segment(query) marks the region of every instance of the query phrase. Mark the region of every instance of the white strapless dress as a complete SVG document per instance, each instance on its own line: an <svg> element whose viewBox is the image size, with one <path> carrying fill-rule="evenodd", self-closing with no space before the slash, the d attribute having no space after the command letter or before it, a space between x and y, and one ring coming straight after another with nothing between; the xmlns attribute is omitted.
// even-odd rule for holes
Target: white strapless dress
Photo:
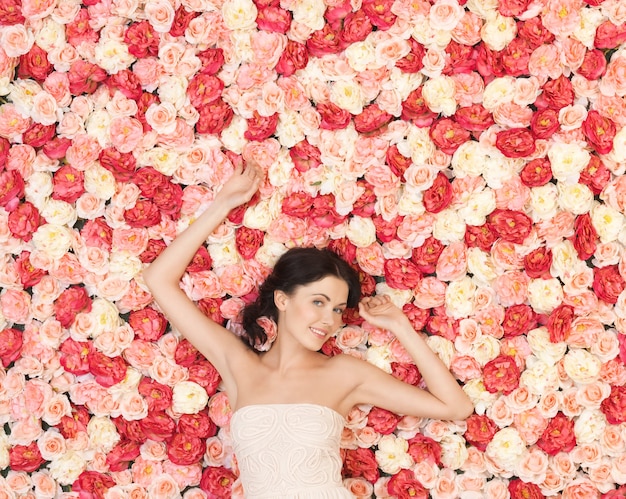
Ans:
<svg viewBox="0 0 626 499"><path fill-rule="evenodd" d="M340 439L345 422L343 417L331 408L315 404L300 403L296 404L264 404L244 406L236 411L231 418L230 428L234 450L246 499L275 499L279 498L300 499L345 499L354 497L342 484L342 462L339 452Z"/></svg>

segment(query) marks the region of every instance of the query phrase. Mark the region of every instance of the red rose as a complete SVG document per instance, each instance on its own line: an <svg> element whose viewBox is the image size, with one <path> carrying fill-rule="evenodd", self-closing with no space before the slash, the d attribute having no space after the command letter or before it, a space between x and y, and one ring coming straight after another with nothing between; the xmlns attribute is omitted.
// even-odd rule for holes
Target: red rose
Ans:
<svg viewBox="0 0 626 499"><path fill-rule="evenodd" d="M139 256L140 260L144 263L150 263L155 260L158 255L166 248L166 243L162 240L150 239L146 248Z"/></svg>
<svg viewBox="0 0 626 499"><path fill-rule="evenodd" d="M144 133L146 133L152 130L152 127L147 123L145 115L148 109L152 104L156 104L160 103L158 96L154 94L146 92L143 92L137 102L137 111L135 117L142 125Z"/></svg>
<svg viewBox="0 0 626 499"><path fill-rule="evenodd" d="M237 478L235 474L230 470L222 466L217 467L208 467L203 470L202 477L199 485L201 489L207 493L209 498L216 499L226 499L231 497L232 486Z"/></svg>
<svg viewBox="0 0 626 499"><path fill-rule="evenodd" d="M246 260L252 259L263 243L265 232L258 229L252 229L241 225L236 231L235 236L236 247L239 254Z"/></svg>
<svg viewBox="0 0 626 499"><path fill-rule="evenodd" d="M408 452L413 458L415 462L426 462L432 465L441 466L441 456L442 452L441 445L435 440L420 433L418 433L407 441L409 445Z"/></svg>
<svg viewBox="0 0 626 499"><path fill-rule="evenodd" d="M181 185L170 181L165 181L159 186L152 199L157 209L163 214L169 215L172 219L177 220L180 216L180 212L182 205L183 191Z"/></svg>
<svg viewBox="0 0 626 499"><path fill-rule="evenodd" d="M205 441L195 436L181 433L176 433L167 443L167 454L170 460L175 464L184 466L188 466L199 462L202 458L206 449Z"/></svg>
<svg viewBox="0 0 626 499"><path fill-rule="evenodd" d="M88 355L92 352L93 347L91 342L81 342L68 338L61 344L60 349L61 354L60 363L67 372L77 375L83 375L89 373Z"/></svg>
<svg viewBox="0 0 626 499"><path fill-rule="evenodd" d="M568 337L574 317L574 309L571 305L561 304L550 313L546 326L550 335L550 340L552 343L563 342Z"/></svg>
<svg viewBox="0 0 626 499"><path fill-rule="evenodd" d="M158 50L160 42L160 33L156 32L150 22L146 21L140 21L129 26L124 35L124 43L128 46L128 50L130 54L139 59L158 55Z"/></svg>
<svg viewBox="0 0 626 499"><path fill-rule="evenodd" d="M499 429L497 425L487 415L472 414L466 421L467 428L464 434L465 440L470 444L483 452L486 450L487 446Z"/></svg>
<svg viewBox="0 0 626 499"><path fill-rule="evenodd" d="M123 153L112 147L103 149L100 153L99 157L100 165L110 171L118 182L123 182L132 181L135 172L136 164L136 160L132 153Z"/></svg>
<svg viewBox="0 0 626 499"><path fill-rule="evenodd" d="M94 349L87 354L87 359L89 366L89 370L97 383L106 388L110 387L122 381L126 376L127 368L127 364L121 356L109 357L98 350Z"/></svg>
<svg viewBox="0 0 626 499"><path fill-rule="evenodd" d="M170 416L163 411L150 411L147 416L139 421L141 428L144 432L147 438L159 442L168 440L169 438L173 436L176 428L176 423Z"/></svg>
<svg viewBox="0 0 626 499"><path fill-rule="evenodd" d="M28 445L15 445L9 449L9 469L17 472L21 471L22 472L31 473L39 469L45 461L42 456L36 442L32 442Z"/></svg>
<svg viewBox="0 0 626 499"><path fill-rule="evenodd" d="M168 386L162 384L148 377L143 377L138 386L138 391L145 399L147 403L149 411L162 411L170 407L172 403L172 389Z"/></svg>
<svg viewBox="0 0 626 499"><path fill-rule="evenodd" d="M396 428L401 417L389 411L378 407L373 407L368 414L367 425L373 428L378 433L385 435L391 434Z"/></svg>
<svg viewBox="0 0 626 499"><path fill-rule="evenodd" d="M65 35L68 41L72 46L76 47L82 43L93 45L98 42L100 35L91 26L91 18L88 9L84 8L81 8L72 21L71 21L65 25Z"/></svg>
<svg viewBox="0 0 626 499"><path fill-rule="evenodd" d="M439 172L435 178L433 184L423 193L423 203L426 210L432 213L439 213L450 205L452 201L452 187L448 179L443 172Z"/></svg>
<svg viewBox="0 0 626 499"><path fill-rule="evenodd" d="M290 12L278 6L270 6L258 9L258 12L256 20L258 28L265 31L274 32L285 34L289 31L291 24L292 17Z"/></svg>
<svg viewBox="0 0 626 499"><path fill-rule="evenodd" d="M141 426L140 421L136 420L129 421L125 420L122 417L112 418L112 419L119 433L123 438L136 443L141 444L147 440L146 434Z"/></svg>
<svg viewBox="0 0 626 499"><path fill-rule="evenodd" d="M200 12L188 11L181 5L176 9L173 21L170 29L169 34L174 37L180 37L184 36L185 32L191 21L200 15Z"/></svg>
<svg viewBox="0 0 626 499"><path fill-rule="evenodd" d="M309 206L308 216L313 224L319 227L326 228L330 228L342 222L346 217L338 214L335 209L335 197L331 194L316 196L313 200L313 207Z"/></svg>
<svg viewBox="0 0 626 499"><path fill-rule="evenodd" d="M0 26L8 26L18 24L22 24L26 21L22 14L21 5L21 0L5 0L0 3Z"/></svg>
<svg viewBox="0 0 626 499"><path fill-rule="evenodd" d="M525 165L520 174L520 178L523 184L529 187L538 187L546 184L551 180L552 176L551 164L548 158L537 158L532 160Z"/></svg>
<svg viewBox="0 0 626 499"><path fill-rule="evenodd" d="M58 136L51 139L43 145L42 149L45 155L52 159L62 159L66 154L67 150L71 144L71 140L68 138Z"/></svg>
<svg viewBox="0 0 626 499"><path fill-rule="evenodd" d="M488 219L489 228L499 237L507 241L518 244L522 244L531 231L532 227L532 220L525 214L521 212L512 210L500 210L498 209L491 213Z"/></svg>
<svg viewBox="0 0 626 499"><path fill-rule="evenodd" d="M458 321L446 315L444 309L436 308L432 310L436 313L427 319L426 326L426 331L430 334L440 336L449 340L454 341L458 334Z"/></svg>
<svg viewBox="0 0 626 499"><path fill-rule="evenodd" d="M412 163L411 158L405 156L400 153L396 145L392 144L386 151L386 162L393 174L400 178L400 179L405 182L404 173Z"/></svg>
<svg viewBox="0 0 626 499"><path fill-rule="evenodd" d="M531 306L524 304L512 305L506 309L502 325L505 337L512 337L526 334L537 326L537 317Z"/></svg>
<svg viewBox="0 0 626 499"><path fill-rule="evenodd" d="M611 266L599 267L593 267L594 275L593 290L600 299L609 304L615 304L620 294L626 286L626 284L620 273L617 265L609 265Z"/></svg>
<svg viewBox="0 0 626 499"><path fill-rule="evenodd" d="M375 195L373 186L362 178L357 181L357 186L365 189L365 190L353 205L352 214L356 216L367 218L372 216L375 212L376 195Z"/></svg>
<svg viewBox="0 0 626 499"><path fill-rule="evenodd" d="M300 172L304 172L321 165L321 152L316 146L312 145L305 139L299 142L289 149L289 153L294 165L295 169Z"/></svg>
<svg viewBox="0 0 626 499"><path fill-rule="evenodd" d="M46 275L48 271L34 267L30 261L30 252L26 251L22 251L15 259L15 263L14 267L18 274L23 287L27 288L35 285L41 281L42 277Z"/></svg>
<svg viewBox="0 0 626 499"><path fill-rule="evenodd" d="M602 494L601 499L623 499L626 495L626 485L622 485L616 489L610 490L606 493ZM594 5L588 0L586 1L591 5ZM601 2L604 0L600 0L600 4Z"/></svg>
<svg viewBox="0 0 626 499"><path fill-rule="evenodd" d="M355 12L349 12L343 20L343 24L339 34L341 40L341 44L346 46L358 42L365 40L374 28L363 10L358 10Z"/></svg>
<svg viewBox="0 0 626 499"><path fill-rule="evenodd" d="M127 69L123 69L109 76L105 82L109 90L110 95L113 96L118 91L128 98L137 101L142 97L143 93L139 79L133 72Z"/></svg>
<svg viewBox="0 0 626 499"><path fill-rule="evenodd" d="M586 52L582 63L576 72L589 80L596 80L603 76L606 70L607 62L604 53L600 50L595 48Z"/></svg>
<svg viewBox="0 0 626 499"><path fill-rule="evenodd" d="M558 412L556 416L549 421L548 425L537 442L537 446L552 457L560 452L569 452L576 446L576 439L574 431L574 422L567 417L562 412Z"/></svg>
<svg viewBox="0 0 626 499"><path fill-rule="evenodd" d="M613 385L609 396L602 401L600 408L605 415L609 424L615 425L619 425L626 422L626 386L619 386Z"/></svg>
<svg viewBox="0 0 626 499"><path fill-rule="evenodd" d="M532 17L525 21L520 21L517 23L518 31L518 38L521 38L527 41L530 45L532 49L535 49L541 45L550 43L555 39L554 34L543 26L540 15L536 17Z"/></svg>
<svg viewBox="0 0 626 499"><path fill-rule="evenodd" d="M0 361L5 368L8 368L11 363L20 358L23 341L22 331L14 328L7 328L0 331Z"/></svg>
<svg viewBox="0 0 626 499"><path fill-rule="evenodd" d="M453 74L468 73L475 71L476 67L476 59L477 53L475 48L453 40L448 43L445 49L446 55L447 53L446 64L442 72L447 75Z"/></svg>
<svg viewBox="0 0 626 499"><path fill-rule="evenodd" d="M425 47L412 37L411 36L408 40L410 47L410 51L407 55L396 62L396 66L403 72L408 73L417 73L424 67L423 59L426 52Z"/></svg>
<svg viewBox="0 0 626 499"><path fill-rule="evenodd" d="M497 132L495 145L506 157L515 158L525 157L530 155L535 151L536 147L532 133L527 128L514 128Z"/></svg>
<svg viewBox="0 0 626 499"><path fill-rule="evenodd" d="M590 145L600 154L608 154L613 148L613 140L616 134L616 127L614 122L610 119L603 116L597 111L592 109L588 113L587 117L582 124L582 130Z"/></svg>
<svg viewBox="0 0 626 499"><path fill-rule="evenodd" d="M539 108L549 107L558 111L564 107L573 104L575 96L574 90L571 81L566 77L562 75L556 79L550 80L543 85L542 89L543 91L537 99L535 105Z"/></svg>
<svg viewBox="0 0 626 499"><path fill-rule="evenodd" d="M323 354L330 357L344 353L336 344L336 337L330 337L322 346L321 350Z"/></svg>
<svg viewBox="0 0 626 499"><path fill-rule="evenodd" d="M87 220L81 231L81 236L88 246L95 246L110 252L112 244L112 229L103 218L97 218L95 219Z"/></svg>
<svg viewBox="0 0 626 499"><path fill-rule="evenodd" d="M624 24L617 26L608 20L606 20L597 27L593 46L597 49L613 49L626 42L626 27Z"/></svg>
<svg viewBox="0 0 626 499"><path fill-rule="evenodd" d="M512 499L542 499L545 497L541 491L538 485L532 483L528 483L523 481L519 479L514 478L509 481L508 488L510 494Z"/></svg>
<svg viewBox="0 0 626 499"><path fill-rule="evenodd" d="M469 131L479 132L485 130L495 123L492 114L480 104L476 103L469 106L458 108L454 116L454 119L460 126Z"/></svg>
<svg viewBox="0 0 626 499"><path fill-rule="evenodd" d="M414 289L422 278L422 274L414 263L410 260L397 258L393 258L385 260L384 265L384 273L387 284L391 287L397 289Z"/></svg>
<svg viewBox="0 0 626 499"><path fill-rule="evenodd" d="M537 139L549 139L560 127L558 112L554 109L550 108L545 108L537 111L532 115L530 126L532 135Z"/></svg>
<svg viewBox="0 0 626 499"><path fill-rule="evenodd" d="M187 95L189 96L191 104L197 108L203 107L212 103L221 97L224 86L224 82L216 76L204 73L197 73L192 79L187 88Z"/></svg>
<svg viewBox="0 0 626 499"><path fill-rule="evenodd" d="M518 17L525 12L531 0L502 0L498 6L498 10L502 16L509 17Z"/></svg>
<svg viewBox="0 0 626 499"><path fill-rule="evenodd" d="M13 236L27 242L31 240L33 234L41 224L41 217L38 210L33 204L28 201L24 201L17 206L15 210L9 213L7 225L9 230Z"/></svg>
<svg viewBox="0 0 626 499"><path fill-rule="evenodd" d="M396 474L391 476L391 477L387 483L387 491L392 496L399 499L428 499L429 495L428 491L415 477L414 472L408 469L402 469Z"/></svg>
<svg viewBox="0 0 626 499"><path fill-rule="evenodd" d="M22 139L23 143L35 148L43 147L47 143L55 136L56 130L56 125L42 125L42 124L33 122L29 128L22 135Z"/></svg>
<svg viewBox="0 0 626 499"><path fill-rule="evenodd" d="M377 239L382 242L385 243L389 242L396 238L397 233L397 229L404 217L400 216L395 216L392 220L387 221L380 215L374 215L372 218L375 227L376 235Z"/></svg>
<svg viewBox="0 0 626 499"><path fill-rule="evenodd" d="M116 485L116 482L108 475L95 471L83 471L72 485L72 492L79 492L79 497L88 497L91 499L104 499L107 490Z"/></svg>
<svg viewBox="0 0 626 499"><path fill-rule="evenodd" d="M485 389L491 393L503 392L506 396L519 386L520 371L513 357L506 355L500 355L485 364L483 371L483 377Z"/></svg>
<svg viewBox="0 0 626 499"><path fill-rule="evenodd" d="M187 339L183 338L177 345L175 350L174 357L175 363L184 367L189 367L194 363L202 358L200 353Z"/></svg>
<svg viewBox="0 0 626 499"><path fill-rule="evenodd" d="M140 444L141 443L129 440L120 440L108 453L106 457L106 462L109 468L109 471L114 472L123 471L127 469L132 461L134 461L140 454Z"/></svg>
<svg viewBox="0 0 626 499"><path fill-rule="evenodd" d="M549 271L552 263L552 253L550 249L545 246L541 246L524 256L524 268L528 276L532 278L551 278Z"/></svg>
<svg viewBox="0 0 626 499"><path fill-rule="evenodd" d="M458 148L462 144L470 139L470 132L456 122L449 118L443 118L434 122L430 129L429 134L435 145L445 153L452 155Z"/></svg>
<svg viewBox="0 0 626 499"><path fill-rule="evenodd" d="M11 147L11 143L5 138L4 137L0 137L0 165L2 165L0 169L4 169L4 167L6 164Z"/></svg>
<svg viewBox="0 0 626 499"><path fill-rule="evenodd" d="M282 207L282 212L286 215L302 218L307 215L313 203L313 197L304 192L294 192L283 199L281 207Z"/></svg>
<svg viewBox="0 0 626 499"><path fill-rule="evenodd" d="M410 121L418 127L431 126L437 116L437 114L430 110L422 96L422 86L419 86L408 95L406 99L402 103L402 108L401 119Z"/></svg>
<svg viewBox="0 0 626 499"><path fill-rule="evenodd" d="M142 309L131 311L129 317L128 322L134 331L136 337L145 341L157 341L165 332L168 324L167 320L163 314L152 308L147 307Z"/></svg>
<svg viewBox="0 0 626 499"><path fill-rule="evenodd" d="M430 317L430 310L418 307L413 303L407 303L401 308L411 323L413 327L416 331L420 331L425 327L429 317Z"/></svg>
<svg viewBox="0 0 626 499"><path fill-rule="evenodd" d="M205 246L200 246L194 255L190 263L187 265L186 270L188 272L200 272L210 270L212 265L212 260L208 251Z"/></svg>
<svg viewBox="0 0 626 499"><path fill-rule="evenodd" d="M350 122L351 116L349 112L330 102L323 103L319 103L316 108L321 117L320 128L328 130L336 130L346 128Z"/></svg>
<svg viewBox="0 0 626 499"><path fill-rule="evenodd" d="M78 313L91 311L92 302L85 288L77 286L71 286L62 292L60 296L56 300L54 304L54 308L57 319L65 329L70 326Z"/></svg>
<svg viewBox="0 0 626 499"><path fill-rule="evenodd" d="M305 68L308 65L309 55L305 44L292 40L288 40L285 50L283 51L275 68L276 72L286 77L292 76L297 70Z"/></svg>
<svg viewBox="0 0 626 499"><path fill-rule="evenodd" d="M247 129L243 136L248 140L257 141L263 141L269 138L275 133L278 123L278 114L276 113L270 116L260 116L256 110L253 113L252 118L246 120L247 122Z"/></svg>
<svg viewBox="0 0 626 499"><path fill-rule="evenodd" d="M136 170L131 181L140 189L142 195L147 198L152 198L163 183L169 182L167 177L150 166L146 166Z"/></svg>
<svg viewBox="0 0 626 499"><path fill-rule="evenodd" d="M577 216L574 226L575 231L572 240L574 246L580 259L584 261L589 259L595 253L597 246L598 235L596 230L592 223L589 213Z"/></svg>
<svg viewBox="0 0 626 499"><path fill-rule="evenodd" d="M25 184L23 179L19 172L15 170L5 170L0 173L0 206L5 208L9 212L13 211L18 205L20 200L24 195Z"/></svg>
<svg viewBox="0 0 626 499"><path fill-rule="evenodd" d="M56 171L53 177L53 192L51 197L54 199L61 200L71 204L75 202L85 191L83 181L84 183L84 172L77 170L70 165L64 165Z"/></svg>
<svg viewBox="0 0 626 499"><path fill-rule="evenodd" d="M356 258L357 250L355 245L347 238L343 237L344 238L331 239L328 245L328 250L340 256L342 259L351 264L353 264L356 262Z"/></svg>
<svg viewBox="0 0 626 499"><path fill-rule="evenodd" d="M588 163L580 174L579 182L588 186L595 195L599 195L610 180L611 176L611 172L603 163L598 156L592 154Z"/></svg>
<svg viewBox="0 0 626 499"><path fill-rule="evenodd" d="M361 477L373 484L378 480L379 476L378 466L376 461L374 451L369 448L359 448L357 449L347 449L344 460L343 471L344 477Z"/></svg>
<svg viewBox="0 0 626 499"><path fill-rule="evenodd" d="M223 301L221 298L201 298L197 303L198 308L203 312L203 314L210 318L215 322L222 324L224 319L221 313L220 307Z"/></svg>
<svg viewBox="0 0 626 499"><path fill-rule="evenodd" d="M209 48L195 55L200 59L202 66L199 73L209 74L213 75L219 72L224 64L224 56L222 48Z"/></svg>
<svg viewBox="0 0 626 499"><path fill-rule="evenodd" d="M421 379L421 375L418 369L414 364L410 363L396 362L392 362L391 365L392 372L391 373L394 377L408 384L416 386L420 383Z"/></svg>
<svg viewBox="0 0 626 499"><path fill-rule="evenodd" d="M373 294L375 290L376 284L374 277L366 273L359 268L357 271L359 276L361 291L362 296L368 296ZM344 313L344 322L348 324L348 317L350 317L351 311L356 311L356 309L347 309ZM358 316L358 312L356 315Z"/></svg>
<svg viewBox="0 0 626 499"><path fill-rule="evenodd" d="M208 438L217 434L217 426L210 418L206 410L192 414L183 414L179 419L177 426L179 432L181 433L200 438Z"/></svg>
<svg viewBox="0 0 626 499"><path fill-rule="evenodd" d="M487 223L480 226L475 226L467 225L464 237L465 244L469 247L477 247L488 253L498 236Z"/></svg>
<svg viewBox="0 0 626 499"><path fill-rule="evenodd" d="M325 23L323 28L312 33L306 42L306 48L309 55L315 57L322 57L326 55L335 54L340 52L345 48L345 44L337 31L329 23Z"/></svg>
<svg viewBox="0 0 626 499"><path fill-rule="evenodd" d="M53 66L48 60L46 51L41 48L36 44L33 44L29 52L21 56L20 57L20 61L17 67L18 71L17 74L19 79L26 79L31 78L39 82L42 83L53 70Z"/></svg>
<svg viewBox="0 0 626 499"><path fill-rule="evenodd" d="M199 119L196 125L196 132L200 134L219 134L229 125L233 118L234 112L230 106L220 98L208 105L202 107L198 109Z"/></svg>
<svg viewBox="0 0 626 499"><path fill-rule="evenodd" d="M139 199L132 208L128 209L124 214L124 218L129 227L138 228L150 227L158 224L161 220L161 213L153 201L147 200Z"/></svg>
<svg viewBox="0 0 626 499"><path fill-rule="evenodd" d="M395 23L397 16L391 11L395 0L364 0L362 4L362 9L372 24L382 31L387 30Z"/></svg>
<svg viewBox="0 0 626 499"><path fill-rule="evenodd" d="M506 75L506 73L501 60L501 52L489 49L485 44L480 43L477 50L476 68L479 74L482 76L486 83L490 81L495 77L502 77Z"/></svg>
<svg viewBox="0 0 626 499"><path fill-rule="evenodd" d="M95 92L101 82L103 82L107 77L106 71L98 66L82 59L79 59L71 64L68 74L70 93L75 96L81 95L82 93L91 94Z"/></svg>
<svg viewBox="0 0 626 499"><path fill-rule="evenodd" d="M366 106L360 114L354 117L354 123L356 131L363 134L371 133L385 126L392 120L393 116L389 113L380 109L376 103Z"/></svg>
<svg viewBox="0 0 626 499"><path fill-rule="evenodd" d="M220 374L208 360L203 359L199 359L190 366L188 368L188 379L195 382L204 388L208 395L211 396L216 392L221 380Z"/></svg>

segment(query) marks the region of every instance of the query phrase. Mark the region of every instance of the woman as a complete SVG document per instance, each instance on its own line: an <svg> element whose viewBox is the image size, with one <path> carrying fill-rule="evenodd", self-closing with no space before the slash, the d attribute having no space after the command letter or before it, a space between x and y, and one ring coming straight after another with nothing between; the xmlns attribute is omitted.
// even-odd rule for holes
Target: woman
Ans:
<svg viewBox="0 0 626 499"><path fill-rule="evenodd" d="M355 273L343 260L324 250L290 250L279 259L273 272L259 290L259 300L242 313L250 344L259 346L267 342L264 330L256 325L267 325L270 318L277 323L277 335L269 350L262 352L252 349L232 333L203 314L180 288L179 281L198 248L234 208L248 202L256 191L262 175L256 167L238 168L217 194L210 208L172 242L144 273L145 282L168 319L219 371L232 408L231 432L243 487L247 498L276 497L346 498L352 495L342 486L339 444L345 416L355 404L371 404L400 414L439 419L464 419L474 410L471 403L447 368L413 329L407 317L386 296L366 297L358 303L359 314L373 326L391 331L412 357L427 385L426 390L404 383L371 364L347 355L328 357L318 352L324 343L341 328L344 309L357 305L360 291Z"/></svg>

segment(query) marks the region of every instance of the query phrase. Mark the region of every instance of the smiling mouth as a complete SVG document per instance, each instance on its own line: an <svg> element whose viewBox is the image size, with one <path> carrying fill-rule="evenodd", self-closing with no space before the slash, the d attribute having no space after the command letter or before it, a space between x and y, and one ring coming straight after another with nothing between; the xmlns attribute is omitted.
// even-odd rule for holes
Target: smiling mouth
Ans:
<svg viewBox="0 0 626 499"><path fill-rule="evenodd" d="M320 338L324 338L327 336L327 332L323 330L315 328L309 328L312 333L316 336Z"/></svg>

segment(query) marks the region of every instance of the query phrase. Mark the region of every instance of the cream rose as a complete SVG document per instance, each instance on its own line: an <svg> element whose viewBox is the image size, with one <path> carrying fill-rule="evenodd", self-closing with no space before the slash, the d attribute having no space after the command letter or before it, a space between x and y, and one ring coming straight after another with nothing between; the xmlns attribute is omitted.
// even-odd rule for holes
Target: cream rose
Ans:
<svg viewBox="0 0 626 499"><path fill-rule="evenodd" d="M460 469L466 461L468 457L468 452L465 439L459 435L455 434L446 434L439 442L441 449L441 461L443 465L450 469L455 470Z"/></svg>
<svg viewBox="0 0 626 499"><path fill-rule="evenodd" d="M585 384L593 382L598 379L602 365L601 361L594 355L584 349L579 348L577 349L570 349L564 358L563 367L570 378L578 383Z"/></svg>
<svg viewBox="0 0 626 499"><path fill-rule="evenodd" d="M520 460L527 451L525 443L516 429L511 427L507 427L502 429L495 434L492 440L488 444L485 452L487 456L505 470L509 471L513 471Z"/></svg>
<svg viewBox="0 0 626 499"><path fill-rule="evenodd" d="M256 5L250 0L226 0L222 5L221 11L225 26L232 30L248 30L253 29L256 25L256 20L258 12Z"/></svg>
<svg viewBox="0 0 626 499"><path fill-rule="evenodd" d="M590 158L590 153L575 143L561 143L557 142L552 144L548 151L548 157L550 161L554 178L562 182L574 183L578 182L580 173L588 163Z"/></svg>
<svg viewBox="0 0 626 499"><path fill-rule="evenodd" d="M173 389L172 408L174 412L181 414L193 414L198 412L204 408L208 402L208 396L206 391L203 387L192 381L182 381L174 385Z"/></svg>
<svg viewBox="0 0 626 499"><path fill-rule="evenodd" d="M28 179L28 181L25 185L25 190L26 200L32 203L39 209L42 209L49 197L53 191L52 175L48 172L34 172Z"/></svg>
<svg viewBox="0 0 626 499"><path fill-rule="evenodd" d="M375 49L370 40L367 39L362 41L353 43L348 46L344 52L348 63L353 70L360 72L364 71L370 67L371 65L376 63L376 54Z"/></svg>
<svg viewBox="0 0 626 499"><path fill-rule="evenodd" d="M505 77L496 78L486 85L484 90L482 103L485 108L491 111L495 110L499 105L512 102L516 96L515 78L508 76L503 76Z"/></svg>
<svg viewBox="0 0 626 499"><path fill-rule="evenodd" d="M356 246L361 248L368 247L376 241L376 230L373 221L369 218L354 216L350 218L346 232L346 237Z"/></svg>
<svg viewBox="0 0 626 499"><path fill-rule="evenodd" d="M69 449L67 452L48 464L48 469L51 477L57 481L61 485L71 485L86 468L88 463L81 453Z"/></svg>
<svg viewBox="0 0 626 499"><path fill-rule="evenodd" d="M397 144L398 149L403 156L410 157L415 164L422 164L426 163L435 151L435 146L430 137L429 132L427 127L417 127L412 125L408 127L406 138L406 141L402 141Z"/></svg>
<svg viewBox="0 0 626 499"><path fill-rule="evenodd" d="M594 194L586 185L578 183L574 184L570 184L558 183L558 187L559 195L558 199L560 207L565 211L578 215L586 213L590 210L593 205L594 198Z"/></svg>
<svg viewBox="0 0 626 499"><path fill-rule="evenodd" d="M117 431L116 427L109 417L101 417L93 416L89 421L87 428L90 444L102 452L107 453L118 443L121 438Z"/></svg>
<svg viewBox="0 0 626 499"><path fill-rule="evenodd" d="M503 16L497 12L493 12L486 20L481 29L481 38L490 49L496 51L503 50L515 37L517 33L515 18L511 17L507 17Z"/></svg>
<svg viewBox="0 0 626 499"><path fill-rule="evenodd" d="M554 343L550 341L550 337L549 332L546 327L539 327L528 332L527 337L528 343L534 355L541 360L552 366L556 364L563 356L567 350L567 344L563 342Z"/></svg>
<svg viewBox="0 0 626 499"><path fill-rule="evenodd" d="M92 309L88 314L93 320L94 327L91 331L92 338L96 338L105 331L110 331L115 329L121 325L121 319L119 316L119 312L116 306L105 298L97 297L92 302Z"/></svg>
<svg viewBox="0 0 626 499"><path fill-rule="evenodd" d="M353 79L349 79L347 80L337 80L332 86L330 94L330 100L339 107L346 110L354 115L360 114L363 110L364 101L360 85Z"/></svg>
<svg viewBox="0 0 626 499"><path fill-rule="evenodd" d="M562 287L558 279L553 278L549 279L532 279L528 285L528 295L529 303L536 312L541 313L549 313L562 303L564 295Z"/></svg>
<svg viewBox="0 0 626 499"><path fill-rule="evenodd" d="M603 243L607 243L617 240L626 223L626 217L620 212L606 204L595 203L594 207L591 210L591 220L594 227L598 233L598 235Z"/></svg>
<svg viewBox="0 0 626 499"><path fill-rule="evenodd" d="M85 170L84 177L84 186L86 191L94 195L98 198L105 201L111 198L116 193L116 182L113 174L98 163L94 163Z"/></svg>
<svg viewBox="0 0 626 499"><path fill-rule="evenodd" d="M440 113L445 116L450 116L456 111L455 88L455 83L453 79L447 76L442 75L428 80L423 85L422 95L426 103L430 110L436 113Z"/></svg>
<svg viewBox="0 0 626 499"><path fill-rule="evenodd" d="M110 135L109 131L111 122L111 117L109 113L106 109L98 109L91 113L85 120L85 129L87 134L97 139L98 142L101 147L107 147L111 144L109 139Z"/></svg>
<svg viewBox="0 0 626 499"><path fill-rule="evenodd" d="M574 430L577 444L593 443L595 441L600 440L606 428L607 424L606 418L603 413L596 409L584 409L579 416L575 419Z"/></svg>
<svg viewBox="0 0 626 499"><path fill-rule="evenodd" d="M556 186L550 182L544 185L532 188L530 194L530 206L532 219L536 222L550 219L555 216L558 210L558 191Z"/></svg>
<svg viewBox="0 0 626 499"><path fill-rule="evenodd" d="M40 226L33 234L32 242L37 250L41 251L54 260L58 260L69 251L72 243L72 235L71 230L64 226L46 223Z"/></svg>
<svg viewBox="0 0 626 499"><path fill-rule="evenodd" d="M101 38L95 49L94 53L95 63L99 66L104 69L110 74L115 74L121 70L129 68L131 64L135 61L135 57L128 52L128 45L117 40L111 39Z"/></svg>
<svg viewBox="0 0 626 499"><path fill-rule="evenodd" d="M375 452L375 457L381 470L386 473L392 474L396 474L402 469L410 468L414 463L413 459L408 452L408 443L405 439L391 435L383 435L378 443L378 448Z"/></svg>
<svg viewBox="0 0 626 499"><path fill-rule="evenodd" d="M468 271L473 275L473 279L479 283L487 284L497 277L497 273L495 269L495 265L491 256L491 255L476 247L467 248L467 259Z"/></svg>
<svg viewBox="0 0 626 499"><path fill-rule="evenodd" d="M433 227L432 235L446 245L456 242L462 241L465 235L466 225L461 216L457 211L450 209L445 209L437 214Z"/></svg>
<svg viewBox="0 0 626 499"><path fill-rule="evenodd" d="M478 362L482 366L497 357L500 353L500 342L494 337L487 335L482 335L472 342L468 354Z"/></svg>
<svg viewBox="0 0 626 499"><path fill-rule="evenodd" d="M451 165L456 177L463 178L467 176L477 177L482 175L491 162L489 161L488 152L485 147L476 141L469 141L462 143L452 156Z"/></svg>
<svg viewBox="0 0 626 499"><path fill-rule="evenodd" d="M486 220L486 216L496 209L496 200L494 190L487 188L481 191L470 193L469 197L465 205L457 211L467 225L479 226L484 224Z"/></svg>
<svg viewBox="0 0 626 499"><path fill-rule="evenodd" d="M445 293L445 300L446 312L453 318L458 319L470 316L474 310L474 295L476 291L476 286L471 277L465 276L460 279L449 283Z"/></svg>
<svg viewBox="0 0 626 499"><path fill-rule="evenodd" d="M322 29L325 23L323 15L324 15L326 8L325 4L316 0L300 0L292 3L292 7L293 19L296 23L300 23L314 31Z"/></svg>
<svg viewBox="0 0 626 499"><path fill-rule="evenodd" d="M72 227L77 219L77 213L73 205L64 201L50 198L46 201L40 214L45 218L47 222L52 224Z"/></svg>

